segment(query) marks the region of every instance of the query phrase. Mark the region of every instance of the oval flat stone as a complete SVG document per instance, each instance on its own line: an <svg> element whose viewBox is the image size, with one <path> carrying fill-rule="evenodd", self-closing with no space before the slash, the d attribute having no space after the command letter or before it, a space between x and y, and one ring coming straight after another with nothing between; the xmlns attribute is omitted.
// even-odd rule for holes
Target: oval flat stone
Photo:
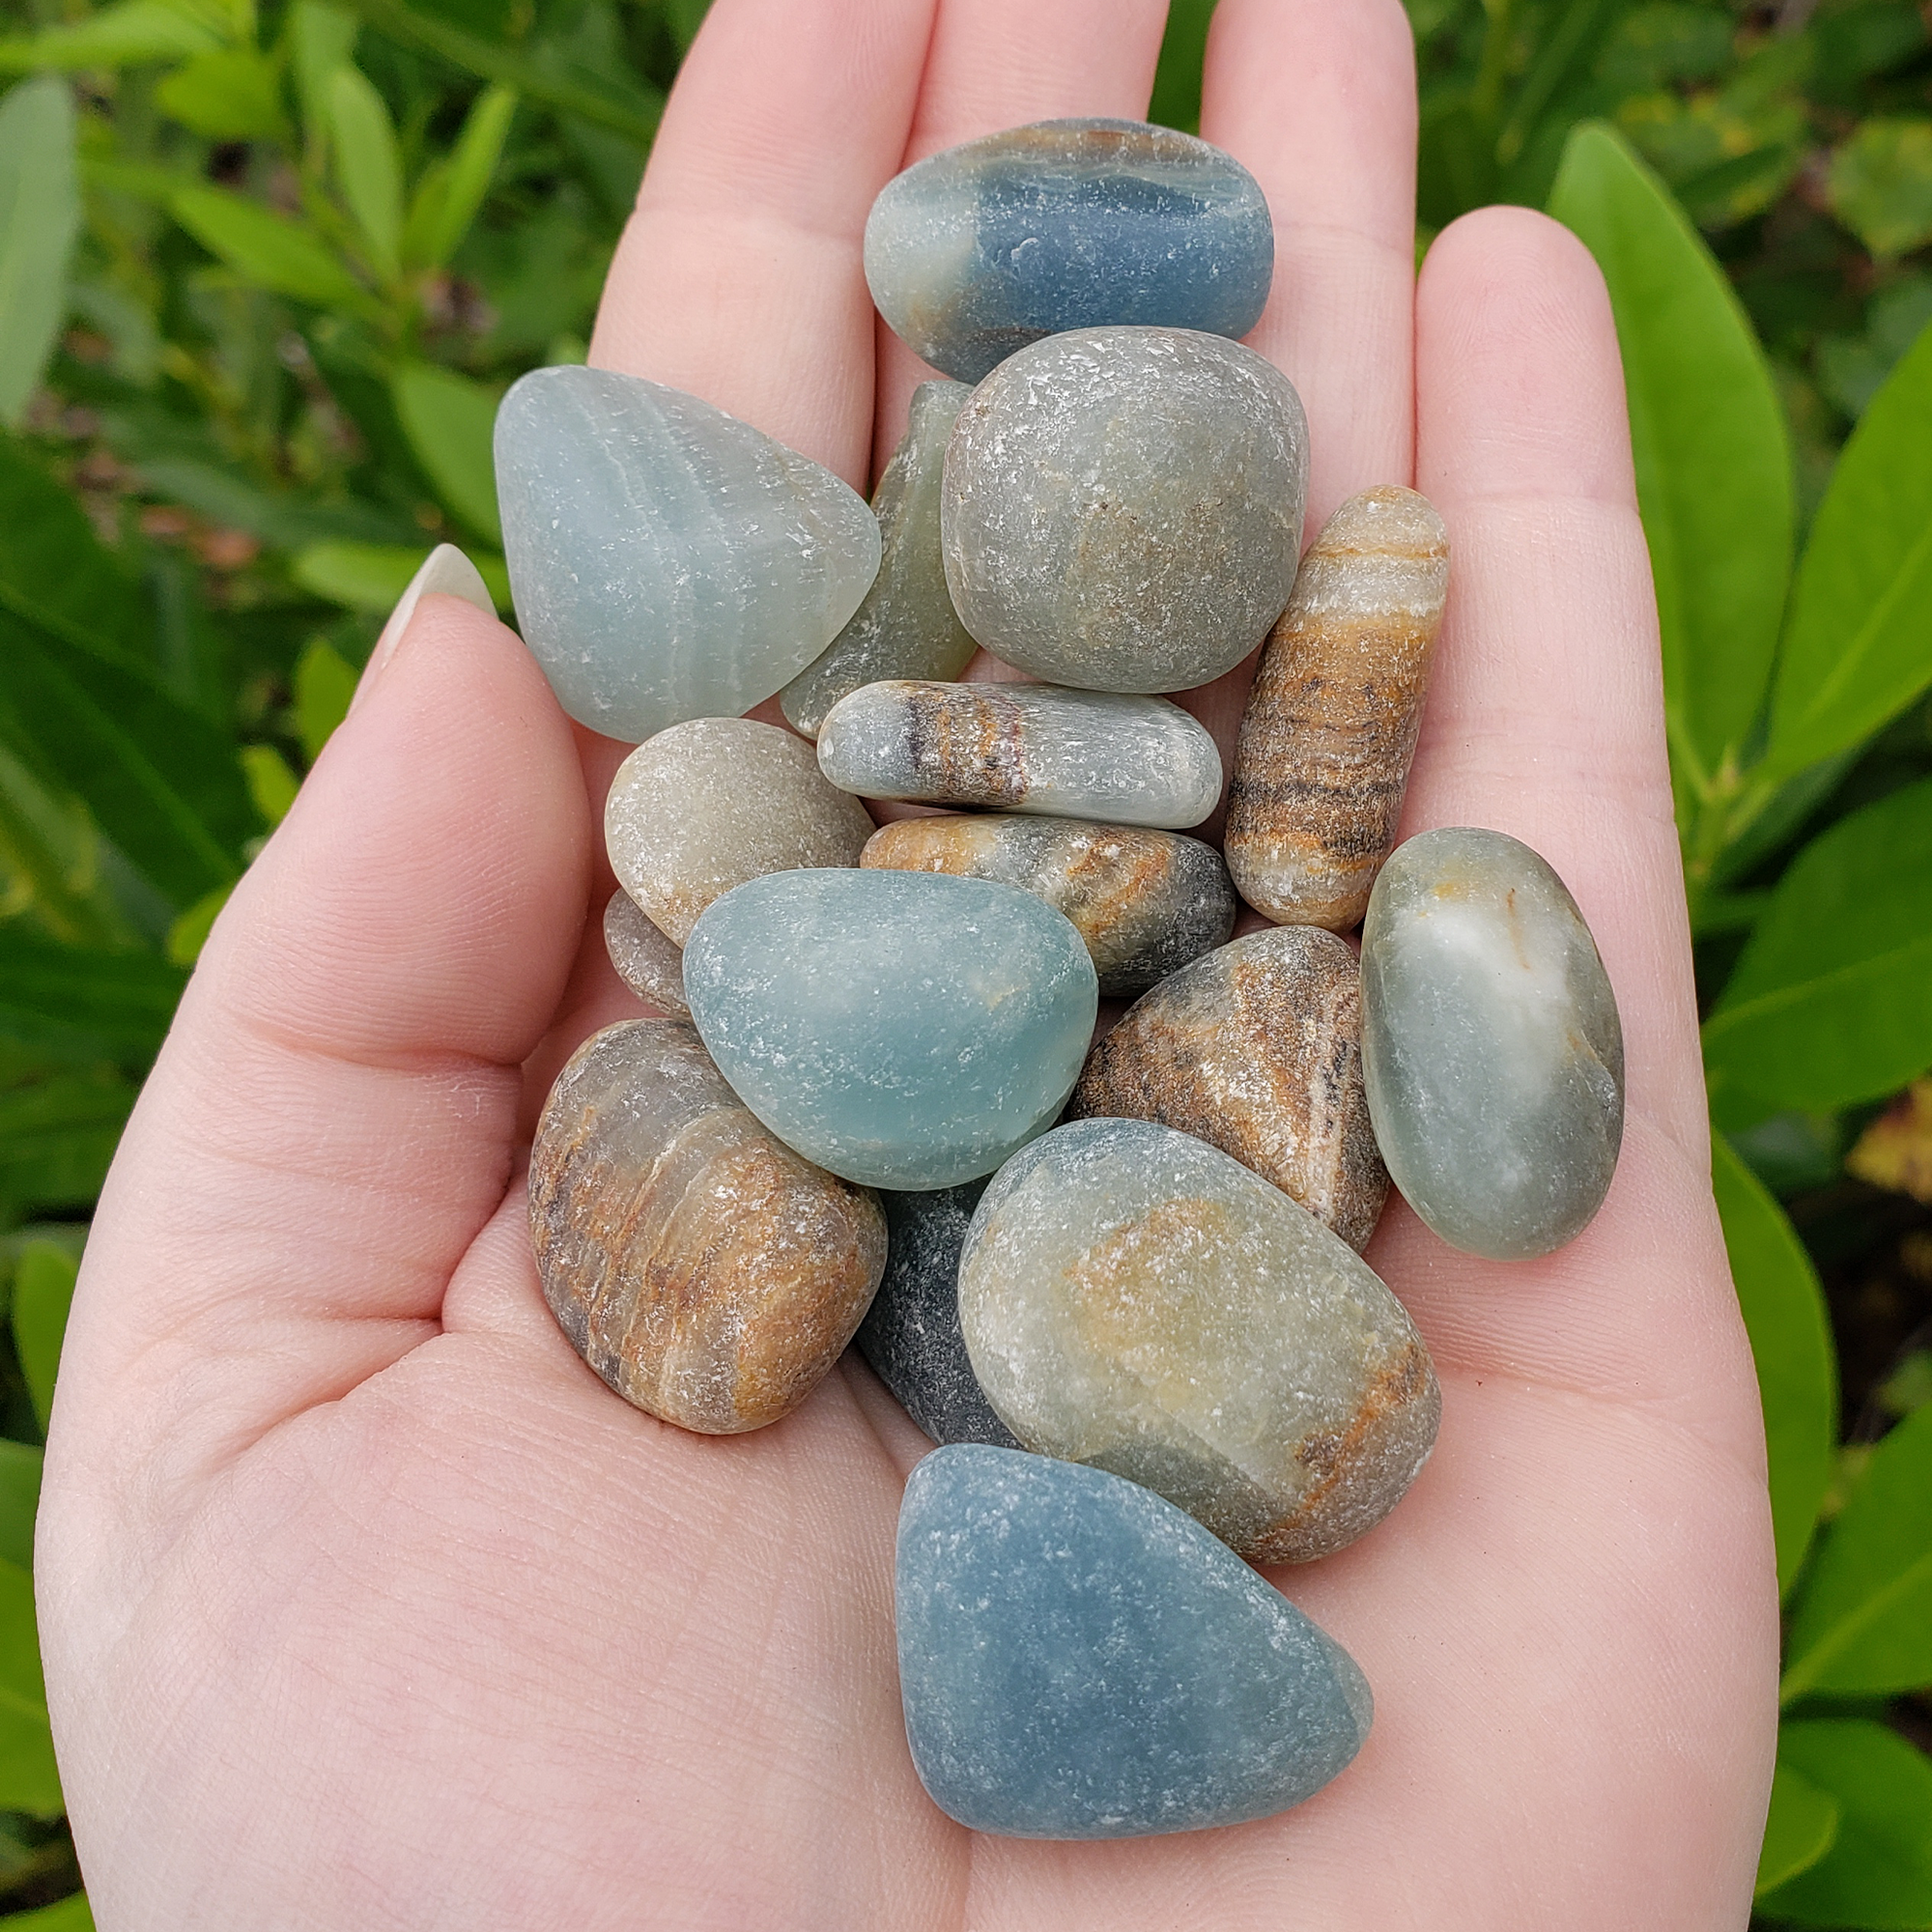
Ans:
<svg viewBox="0 0 1932 1932"><path fill-rule="evenodd" d="M1013 1437L990 1407L974 1375L960 1330L957 1294L958 1259L970 1219L986 1183L982 1179L941 1191L882 1193L890 1238L886 1273L854 1343L921 1430L935 1442L980 1442L1016 1448Z"/></svg>
<svg viewBox="0 0 1932 1932"><path fill-rule="evenodd" d="M619 977L636 996L668 1016L689 1020L689 1008L683 992L681 951L620 888L607 903L603 923L607 952Z"/></svg>
<svg viewBox="0 0 1932 1932"><path fill-rule="evenodd" d="M869 685L842 699L824 720L818 739L819 764L834 785L862 796L1009 810L1041 815L1100 818L1125 825L1185 828L1208 816L1219 797L1223 769L1213 738L1194 718L1167 700L1013 683L952 683L894 680Z"/></svg>
<svg viewBox="0 0 1932 1932"><path fill-rule="evenodd" d="M751 881L715 901L699 919L685 949L683 977L695 1022L721 1069L747 1105L787 1145L847 1179L903 1190L948 1187L985 1174L1056 1116L1075 1081L1096 1013L1094 965L1071 923L1029 894L984 881L874 869L781 872Z"/></svg>
<svg viewBox="0 0 1932 1932"><path fill-rule="evenodd" d="M1277 927L1245 935L1183 967L1152 987L1092 1050L1069 1107L1069 1118L1117 1117L1157 1122L1218 1147L1292 1197L1359 1253L1374 1231L1389 1185L1368 1114L1361 1068L1361 1002L1356 956L1345 941L1318 927Z"/></svg>
<svg viewBox="0 0 1932 1932"><path fill-rule="evenodd" d="M895 1579L900 1682L910 1753L924 1789L950 1817L978 1831L1037 1839L1115 1838L1228 1825L1271 1815L1308 1799L1351 1763L1372 1725L1373 1697L1358 1666L1334 1640L1190 1519L1146 1489L1100 1471L984 1445L939 1448L914 1467L901 1503Z"/></svg>
<svg viewBox="0 0 1932 1932"><path fill-rule="evenodd" d="M865 269L874 301L889 324L928 364L976 384L1002 358L1045 333L1103 325L1151 323L1241 337L1259 321L1272 282L1273 230L1265 199L1256 180L1234 157L1197 138L1141 122L1072 118L1013 128L933 155L889 182L876 200L865 230Z"/></svg>
<svg viewBox="0 0 1932 1932"><path fill-rule="evenodd" d="M961 412L946 460L941 536L952 603L977 641L1006 662L1051 683L1112 692L1163 693L1199 686L1230 670L1261 643L1290 599L1299 550L1308 467L1306 419L1293 384L1256 353L1215 335L1163 328L1100 328L1048 337L1009 358L976 389Z"/></svg>
<svg viewBox="0 0 1932 1932"><path fill-rule="evenodd" d="M880 565L879 526L864 499L829 470L696 397L612 371L567 365L530 371L509 388L496 417L495 465L505 549L520 629L567 714L594 730L634 743L687 718L738 715L771 696L822 651L858 609Z"/></svg>
<svg viewBox="0 0 1932 1932"><path fill-rule="evenodd" d="M1528 1259L1550 1252L1576 1236L1594 1216L1609 1188L1621 1146L1625 1089L1623 1043L1615 997L1590 931L1562 880L1533 849L1497 831L1454 827L1419 835L1397 847L1378 878L1364 923L1361 957L1365 1090L1377 1138L1395 1184L1427 1224L1454 1247L1493 1260Z"/></svg>
<svg viewBox="0 0 1932 1932"><path fill-rule="evenodd" d="M579 1354L618 1395L662 1419L703 1434L741 1433L775 1421L801 1404L841 1353L868 1305L886 1263L886 1224L876 1197L815 1168L777 1142L737 1101L690 1027L672 1020L634 1020L604 1029L582 1046L559 1074L541 1116L528 1171L532 1239L546 1299Z"/></svg>
<svg viewBox="0 0 1932 1932"><path fill-rule="evenodd" d="M1066 916L1080 932L1095 964L1101 997L1136 995L1229 939L1238 908L1221 855L1205 842L1165 831L1017 815L932 816L896 821L875 832L861 857L862 866L988 878L1032 892Z"/></svg>
<svg viewBox="0 0 1932 1932"><path fill-rule="evenodd" d="M1113 1471L1160 1492L1254 1562L1304 1561L1332 1553L1374 1526L1405 1493L1434 1444L1441 1399L1427 1350L1401 1304L1357 1255L1297 1204L1223 1151L1165 1126L1130 1120L1084 1120L1058 1128L1016 1153L997 1174L977 1209L960 1261L960 1322L976 1375L997 1413L1026 1447Z"/></svg>
<svg viewBox="0 0 1932 1932"><path fill-rule="evenodd" d="M860 801L827 781L810 746L781 727L743 718L704 718L670 726L638 747L619 767L606 799L606 848L620 885L670 939L682 946L700 913L719 895L751 878L792 868L855 867L875 826Z"/></svg>
<svg viewBox="0 0 1932 1932"><path fill-rule="evenodd" d="M782 713L796 729L815 739L825 715L841 697L869 683L888 678L953 679L963 671L978 648L953 609L946 583L940 542L940 497L946 447L970 389L960 383L937 382L920 384L912 398L907 432L881 477L872 501L884 543L880 572L856 613L824 653L788 684L780 696Z"/></svg>

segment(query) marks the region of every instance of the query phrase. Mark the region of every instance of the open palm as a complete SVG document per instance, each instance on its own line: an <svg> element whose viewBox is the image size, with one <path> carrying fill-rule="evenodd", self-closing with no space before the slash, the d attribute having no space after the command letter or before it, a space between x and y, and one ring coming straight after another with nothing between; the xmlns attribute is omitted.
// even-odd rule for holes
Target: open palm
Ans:
<svg viewBox="0 0 1932 1932"><path fill-rule="evenodd" d="M1404 829L1470 822L1515 833L1552 860L1591 920L1624 1009L1630 1127L1609 1202L1581 1239L1543 1263L1498 1266L1450 1252L1394 1202L1369 1253L1426 1334L1445 1391L1439 1447L1403 1507L1345 1555L1275 1579L1358 1658L1378 1693L1376 1730L1345 1776L1286 1817L1180 1837L1073 1846L976 1837L928 1804L906 1755L894 1662L890 1560L902 1480L925 1444L862 1367L843 1368L786 1422L749 1437L700 1439L624 1407L579 1363L542 1305L529 1252L519 1154L551 1074L590 1028L637 1010L601 957L596 805L621 749L571 730L514 637L456 599L425 598L219 923L116 1161L90 1244L54 1416L38 1557L49 1696L77 1844L102 1932L174 1928L1060 1928L1723 1927L1745 1919L1775 1728L1776 1599L1755 1389L1712 1206L1688 948L1663 749L1656 633L1609 311L1588 257L1538 215L1498 209L1457 223L1412 275L1413 71L1398 0L1222 0L1208 59L1204 130L1257 173L1278 224L1274 300L1252 340L1300 386L1312 427L1311 531L1351 491L1413 478L1448 521L1454 586ZM863 484L895 440L918 366L875 327L859 263L872 195L907 160L1004 126L1055 115L1144 113L1165 12L1160 0L720 0L684 71L606 296L595 359L699 393ZM1241 674L1188 700L1231 743Z"/></svg>

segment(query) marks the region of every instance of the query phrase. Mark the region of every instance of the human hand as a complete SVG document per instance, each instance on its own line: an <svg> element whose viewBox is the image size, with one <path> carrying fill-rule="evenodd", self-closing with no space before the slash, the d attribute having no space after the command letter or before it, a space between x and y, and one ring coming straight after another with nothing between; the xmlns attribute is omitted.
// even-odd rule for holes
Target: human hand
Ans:
<svg viewBox="0 0 1932 1932"><path fill-rule="evenodd" d="M1455 224L1412 277L1413 83L1407 27L1396 0L1222 0L1209 50L1203 129L1259 175L1278 221L1276 294L1253 341L1298 384L1311 422L1310 534L1348 493L1412 476L1448 521L1453 590L1403 830L1473 822L1520 836L1555 864L1593 924L1624 1011L1630 1101L1621 1171L1597 1222L1547 1261L1499 1266L1450 1252L1394 1201L1369 1254L1422 1327L1445 1391L1436 1453L1392 1519L1340 1556L1274 1578L1358 1659L1377 1691L1377 1725L1354 1766L1297 1811L1224 1832L1091 1845L976 1838L928 1804L906 1755L894 1661L890 1565L900 1487L925 1444L862 1366L843 1367L791 1418L753 1436L700 1439L624 1407L572 1354L537 1292L518 1157L554 1070L589 1029L636 1010L602 958L595 808L622 749L570 729L514 637L457 600L430 596L380 649L353 712L217 924L102 1195L67 1342L38 1540L46 1680L75 1835L102 1932L162 1928L973 1927L1710 1928L1746 1919L1774 1736L1776 1609L1755 1386L1712 1208L1689 950L1663 747L1656 631L1609 312L1589 258L1539 215L1492 209ZM1145 110L1165 8L1137 0L718 0L672 100L599 322L597 360L697 392L863 484L892 447L919 369L873 322L858 256L868 203L902 162L1011 123ZM1241 674L1189 699L1231 746Z"/></svg>

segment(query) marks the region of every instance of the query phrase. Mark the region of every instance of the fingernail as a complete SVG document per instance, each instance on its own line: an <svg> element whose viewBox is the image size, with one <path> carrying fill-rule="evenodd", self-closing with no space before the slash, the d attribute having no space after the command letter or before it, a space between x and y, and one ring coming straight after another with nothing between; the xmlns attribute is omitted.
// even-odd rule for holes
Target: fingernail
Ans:
<svg viewBox="0 0 1932 1932"><path fill-rule="evenodd" d="M422 596L431 593L460 596L490 616L496 614L494 601L476 567L458 547L443 542L432 550L408 585L386 622L363 672L350 707L353 711L396 653Z"/></svg>

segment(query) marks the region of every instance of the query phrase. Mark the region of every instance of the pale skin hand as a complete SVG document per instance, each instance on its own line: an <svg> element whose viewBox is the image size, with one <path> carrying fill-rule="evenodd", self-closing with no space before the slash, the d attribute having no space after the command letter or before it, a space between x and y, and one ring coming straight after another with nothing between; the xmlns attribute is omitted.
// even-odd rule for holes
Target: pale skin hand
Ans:
<svg viewBox="0 0 1932 1932"><path fill-rule="evenodd" d="M1444 512L1455 553L1452 596L1404 827L1498 826L1548 855L1590 918L1621 1001L1630 1056L1630 1122L1616 1185L1594 1226L1545 1263L1495 1266L1450 1253L1395 1202L1369 1254L1417 1318L1445 1387L1439 1447L1394 1518L1340 1557L1274 1578L1360 1660L1378 1698L1375 1732L1348 1774L1291 1815L1224 1832L1089 1846L976 1838L931 1807L909 1767L897 1700L889 1578L896 1504L923 1441L863 1368L842 1369L784 1424L728 1441L691 1436L625 1407L580 1364L542 1307L528 1249L519 1151L552 1072L586 1031L636 1010L601 958L595 809L619 749L570 730L513 636L454 599L424 599L217 926L103 1195L67 1343L38 1547L46 1679L75 1834L102 1932L293 1928L769 1928L1431 1931L1742 1926L1766 1799L1775 1721L1776 1605L1756 1395L1711 1201L1686 927L1664 763L1655 625L1606 300L1585 253L1534 213L1492 210L1455 225L1411 278L1413 81L1397 0L1222 0L1208 57L1204 129L1259 174L1278 223L1276 296L1253 341L1299 384L1313 427L1310 532L1348 493L1411 477ZM918 369L871 320L858 242L875 189L905 161L1000 127L1053 115L1144 111L1164 9L1126 0L719 0L671 106L599 321L597 360L700 393L864 484L895 438ZM1239 708L1235 687L1203 698L1225 741Z"/></svg>

